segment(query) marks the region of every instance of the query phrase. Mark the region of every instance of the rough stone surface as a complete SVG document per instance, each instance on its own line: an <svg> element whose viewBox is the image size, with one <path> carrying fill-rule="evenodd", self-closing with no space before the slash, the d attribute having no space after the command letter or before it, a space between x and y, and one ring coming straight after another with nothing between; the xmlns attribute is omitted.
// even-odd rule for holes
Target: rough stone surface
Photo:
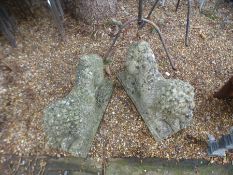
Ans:
<svg viewBox="0 0 233 175"><path fill-rule="evenodd" d="M77 155L82 157L86 157L91 146L92 142L101 120L107 105L112 93L112 83L104 78L103 66L103 62L101 58L97 55L88 55L81 57L78 66L77 77L76 84L68 95L62 99L55 102L50 105L44 111L44 127L48 137L48 143L54 147L59 148Z"/></svg>
<svg viewBox="0 0 233 175"><path fill-rule="evenodd" d="M126 70L122 72L118 76L127 93L130 97L134 103L147 125L150 131L156 140L162 139L174 133L187 126L192 120L194 105L194 88L188 83L175 79L165 79L158 70L157 64L153 53L148 43L142 41L142 42L133 44L129 49L128 52L126 64Z"/></svg>

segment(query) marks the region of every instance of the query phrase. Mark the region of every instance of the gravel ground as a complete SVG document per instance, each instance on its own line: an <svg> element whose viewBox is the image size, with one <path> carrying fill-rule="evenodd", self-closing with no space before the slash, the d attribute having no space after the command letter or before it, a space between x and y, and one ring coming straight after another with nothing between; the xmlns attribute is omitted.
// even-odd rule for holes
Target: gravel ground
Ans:
<svg viewBox="0 0 233 175"><path fill-rule="evenodd" d="M185 48L184 41L187 8L183 1L181 7L176 14L175 5L171 3L166 6L157 8L153 14L152 19L160 28L170 53L179 71L172 71L157 35L147 25L137 36L137 26L133 25L123 33L116 46L111 60L110 69L112 73L110 77L115 83L115 89L111 100L104 116L90 152L90 156L100 159L104 157L154 157L182 159L193 158L202 158L214 161L222 159L210 159L207 155L207 134L211 134L219 138L222 134L226 134L233 125L233 110L231 101L221 101L213 98L212 94L222 86L233 74L233 17L232 8L226 4L220 6L218 12L205 11L205 15L200 13L194 3L191 18L190 46ZM67 15L65 19L66 41L61 43L57 30L48 16L37 15L36 19L21 20L19 26L20 33L16 34L18 48L12 49L1 36L0 57L0 75L5 75L0 80L0 105L1 114L0 128L0 154L37 155L65 156L70 154L48 147L42 126L43 108L51 102L68 94L74 84L77 64L81 55L92 53L105 54L111 42L111 38L108 34L110 29L107 23L100 26L89 26L73 19ZM166 78L178 78L190 82L195 88L196 94L195 98L196 104L193 123L187 128L161 142L156 142L152 137L142 119L122 87L116 79L116 75L123 69L126 56L127 47L133 42L142 39L149 42L158 60L160 70ZM137 15L137 4L132 0L120 0L119 5L119 11L116 19L124 22ZM148 4L146 8L148 12Z"/></svg>

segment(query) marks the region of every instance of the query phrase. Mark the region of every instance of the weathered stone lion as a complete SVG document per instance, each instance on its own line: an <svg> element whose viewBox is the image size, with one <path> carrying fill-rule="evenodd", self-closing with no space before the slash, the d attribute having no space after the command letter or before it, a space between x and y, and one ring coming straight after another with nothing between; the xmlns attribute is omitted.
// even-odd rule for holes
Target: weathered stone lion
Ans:
<svg viewBox="0 0 233 175"><path fill-rule="evenodd" d="M189 84L180 80L165 79L158 70L157 64L153 53L148 43L144 42L133 44L129 49L126 62L126 70L118 76L127 92L135 104L138 110L142 116L148 127L155 139L159 140L168 136L174 133L187 126L191 122L192 118L192 113L194 106L194 88Z"/></svg>
<svg viewBox="0 0 233 175"><path fill-rule="evenodd" d="M48 137L49 144L56 148L60 148L66 151L70 152L74 154L82 157L86 157L91 146L94 137L99 125L108 102L111 96L112 90L112 83L108 80L104 78L103 66L103 62L101 58L97 55L87 55L82 57L81 56L78 66L77 77L76 84L68 95L62 99L52 103L44 111L44 125L45 131Z"/></svg>

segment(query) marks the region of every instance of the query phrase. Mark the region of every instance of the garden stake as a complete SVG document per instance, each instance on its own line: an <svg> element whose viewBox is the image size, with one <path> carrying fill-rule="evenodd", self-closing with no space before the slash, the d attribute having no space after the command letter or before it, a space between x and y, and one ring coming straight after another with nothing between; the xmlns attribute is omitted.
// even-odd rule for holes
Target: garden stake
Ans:
<svg viewBox="0 0 233 175"><path fill-rule="evenodd" d="M163 38L158 26L154 23L148 19L146 19L142 17L143 13L143 0L139 0L138 17L136 18L131 19L123 24L120 28L116 35L114 37L113 41L106 54L104 58L107 60L109 59L109 56L116 42L123 30L123 29L127 28L130 24L136 21L137 21L139 28L139 29L145 26L146 22L147 23L153 26L153 27L156 31L159 36L159 38L162 43L162 45L164 49L170 64L173 70L177 70L176 69L172 61L167 49ZM154 8L158 2L157 1L159 0L157 0L153 6L150 13L148 14L147 18L149 18Z"/></svg>
<svg viewBox="0 0 233 175"><path fill-rule="evenodd" d="M186 28L185 41L185 45L188 46L189 46L188 41L189 32L190 28L190 20L191 6L191 0L187 0L188 4L187 21L186 19ZM178 0L176 6L176 13L178 11L179 3L180 5L180 0Z"/></svg>

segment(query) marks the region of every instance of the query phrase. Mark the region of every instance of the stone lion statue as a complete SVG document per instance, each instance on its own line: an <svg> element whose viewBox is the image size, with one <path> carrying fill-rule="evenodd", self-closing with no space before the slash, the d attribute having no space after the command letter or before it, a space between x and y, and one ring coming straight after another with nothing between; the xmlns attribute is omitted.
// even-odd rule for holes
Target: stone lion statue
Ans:
<svg viewBox="0 0 233 175"><path fill-rule="evenodd" d="M119 74L119 78L127 92L135 104L138 110L147 124L153 136L158 140L165 138L170 135L174 133L187 126L191 122L193 114L194 104L194 88L190 84L177 79L165 79L162 75L158 70L158 68L155 57L148 43L143 41L142 42L136 43L131 46L128 51L126 63L126 70Z"/></svg>

